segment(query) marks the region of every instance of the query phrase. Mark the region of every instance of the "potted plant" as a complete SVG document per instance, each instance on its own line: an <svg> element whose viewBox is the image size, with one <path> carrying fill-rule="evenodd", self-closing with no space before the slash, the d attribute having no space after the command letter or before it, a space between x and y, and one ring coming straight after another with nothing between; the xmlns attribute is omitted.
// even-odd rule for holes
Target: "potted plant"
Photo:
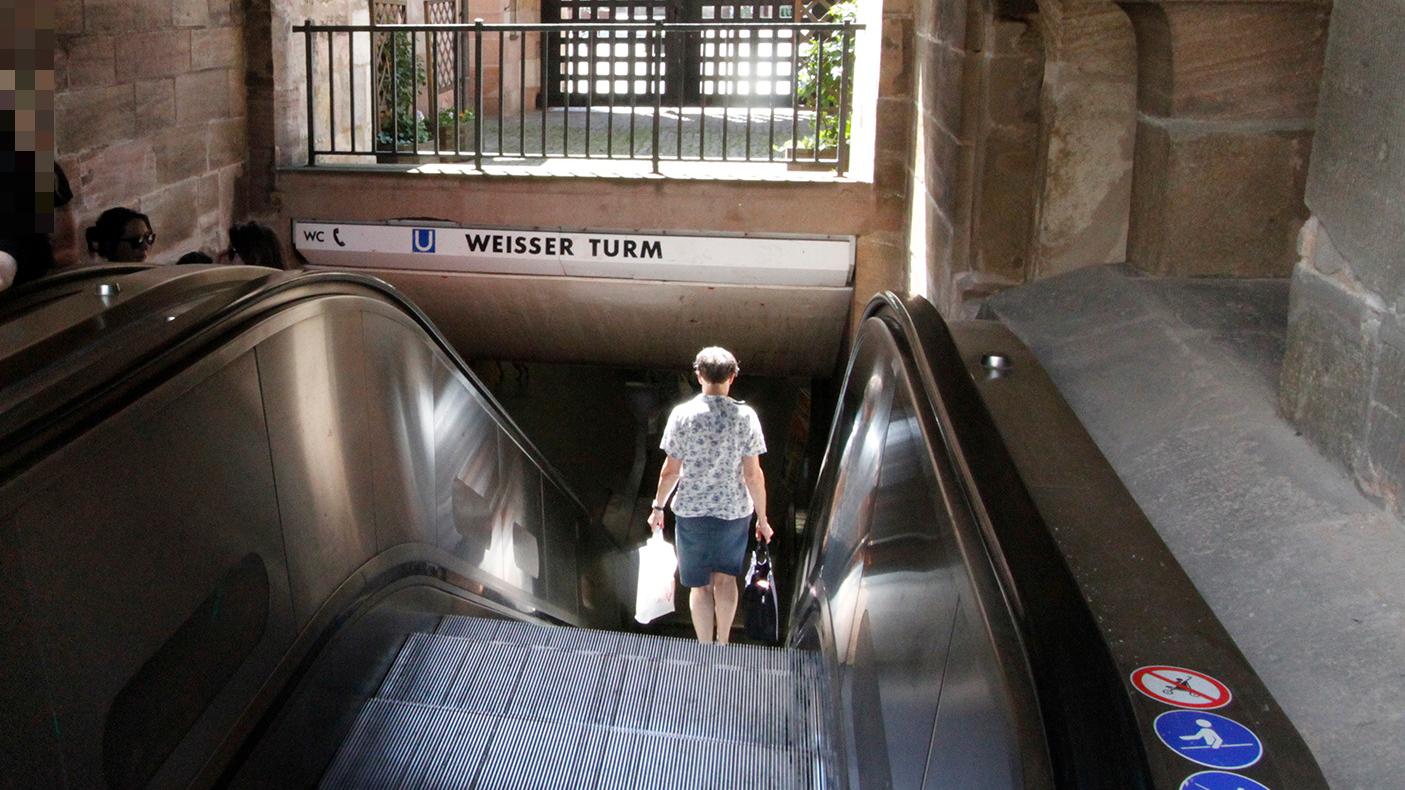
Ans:
<svg viewBox="0 0 1405 790"><path fill-rule="evenodd" d="M427 83L427 74L424 64L415 57L409 32L394 32L394 51L393 74L379 75L381 88L377 113L378 127L376 138L377 162L393 162L418 161L419 145L432 140L429 126L422 113L415 111L415 100L418 93Z"/></svg>

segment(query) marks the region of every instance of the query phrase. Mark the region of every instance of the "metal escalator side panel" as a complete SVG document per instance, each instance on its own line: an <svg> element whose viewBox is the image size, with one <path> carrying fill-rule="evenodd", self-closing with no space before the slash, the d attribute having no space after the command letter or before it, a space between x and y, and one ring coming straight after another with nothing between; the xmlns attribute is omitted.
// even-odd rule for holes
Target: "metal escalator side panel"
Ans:
<svg viewBox="0 0 1405 790"><path fill-rule="evenodd" d="M44 452L42 447L34 447L34 437L110 388L112 382L181 341L182 337L257 287L271 275L250 276L246 267L219 267L206 271L182 271L178 277L147 267L133 272L120 268L115 276L98 278L99 285L80 279L85 290L63 295L0 324L0 437L0 482L14 475L16 469ZM99 286L114 289L110 296L97 293Z"/></svg>
<svg viewBox="0 0 1405 790"><path fill-rule="evenodd" d="M362 600L407 575L516 611L575 622L576 601L551 602L538 588L525 589L454 553L452 513L439 505L454 494L438 485L458 473L438 473L440 431L459 423L440 409L477 409L493 436L492 463L509 447L522 496L508 496L487 521L497 536L515 539L514 524L536 529L537 553L543 540L576 538L574 517L555 532L543 523L545 472L508 431L454 357L425 334L417 319L373 287L321 276L305 286L281 283L201 326L157 360L146 360L109 400L85 401L79 426L0 485L0 562L21 569L4 577L4 600L21 600L42 667L3 716L30 712L54 733L58 754L41 753L39 771L62 770L70 786L101 786L105 764L123 766L118 786L214 781L321 640ZM267 620L233 663L200 652L182 659L180 632L193 612L206 612L215 625L243 622L228 574L251 554L261 561L267 575ZM118 722L108 711L145 667L160 677L142 681L144 701ZM551 559L521 556L515 549L505 554L524 575L552 570ZM144 727L172 737L131 740L104 738L109 727L127 733ZM139 759L107 759L103 750L157 748ZM196 680L216 666L221 681L209 689ZM430 379L442 384L427 397L416 388ZM467 397L443 397L447 387L467 390ZM577 583L557 587L575 594Z"/></svg>
<svg viewBox="0 0 1405 790"><path fill-rule="evenodd" d="M804 590L799 593L791 644L818 648L825 661L838 742L845 744L847 781L851 786L956 787L972 775L981 777L981 787L1045 787L1050 776L1037 703L1020 635L955 472L948 466L941 429L931 420L902 349L886 324L872 317L859 328L807 525L811 531Z"/></svg>
<svg viewBox="0 0 1405 790"><path fill-rule="evenodd" d="M0 531L15 535L23 575L0 580L6 587L20 586L36 622L35 646L46 659L24 696L45 694L51 702L45 724L56 734L69 787L128 786L194 773L287 650L295 632L254 357L247 350L164 385L0 490ZM246 600L251 586L230 575L253 555L262 567L267 593L258 600ZM263 615L257 637L251 636L246 611ZM112 738L107 732L142 738L139 744ZM134 760L132 750L148 752Z"/></svg>
<svg viewBox="0 0 1405 790"><path fill-rule="evenodd" d="M982 547L996 588L1005 600L1033 682L1037 710L1050 761L1049 784L1068 787L1180 787L1187 767L1152 722L1167 711L1131 688L1130 676L1138 666L1167 661L1166 653L1230 678L1246 695L1236 713L1276 740L1271 758L1240 767L1274 786L1325 787L1310 752L1184 574L1028 350L1003 329L967 329L963 346L929 302L884 294L870 303L864 323L882 322L903 355L935 461L949 470L976 530L972 545ZM989 370L980 356L993 351L1015 360L1013 369ZM1155 600L1157 615L1147 615L1147 602Z"/></svg>

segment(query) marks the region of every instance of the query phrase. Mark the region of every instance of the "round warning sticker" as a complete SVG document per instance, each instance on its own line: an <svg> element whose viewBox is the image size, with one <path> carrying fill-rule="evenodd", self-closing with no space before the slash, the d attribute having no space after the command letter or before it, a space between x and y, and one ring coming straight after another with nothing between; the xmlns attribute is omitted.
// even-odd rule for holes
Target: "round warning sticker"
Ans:
<svg viewBox="0 0 1405 790"><path fill-rule="evenodd" d="M1245 768L1258 762L1264 752L1262 743L1248 727L1224 716L1206 712L1186 710L1175 710L1161 713L1153 722L1155 733L1166 746L1188 760L1209 768L1232 769Z"/></svg>
<svg viewBox="0 0 1405 790"><path fill-rule="evenodd" d="M1199 710L1209 710L1223 707L1231 701L1232 695L1227 686L1209 675L1193 670L1167 665L1153 665L1139 668L1131 674L1131 682L1138 691L1153 699L1176 707Z"/></svg>
<svg viewBox="0 0 1405 790"><path fill-rule="evenodd" d="M1185 779L1178 790L1270 790L1265 785L1234 773L1219 771L1205 771L1193 775Z"/></svg>

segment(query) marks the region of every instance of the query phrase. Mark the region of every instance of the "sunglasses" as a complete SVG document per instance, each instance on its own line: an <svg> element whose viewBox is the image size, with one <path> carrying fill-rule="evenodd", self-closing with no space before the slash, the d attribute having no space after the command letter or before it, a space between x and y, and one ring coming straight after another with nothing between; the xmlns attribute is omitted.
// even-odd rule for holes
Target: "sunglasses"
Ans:
<svg viewBox="0 0 1405 790"><path fill-rule="evenodd" d="M156 234L150 231L143 235L119 238L117 242L127 242L131 247L144 246L149 247L153 245L156 239Z"/></svg>

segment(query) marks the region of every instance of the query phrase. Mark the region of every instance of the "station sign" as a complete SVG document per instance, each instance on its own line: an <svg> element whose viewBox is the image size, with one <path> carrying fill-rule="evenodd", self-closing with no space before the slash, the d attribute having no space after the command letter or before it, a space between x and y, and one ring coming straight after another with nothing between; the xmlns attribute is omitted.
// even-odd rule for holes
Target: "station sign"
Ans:
<svg viewBox="0 0 1405 790"><path fill-rule="evenodd" d="M293 224L294 248L312 265L325 267L635 279L731 284L843 287L849 285L854 259L853 237L808 237L780 235L604 232L558 228L480 228L427 224L330 222L297 220Z"/></svg>

